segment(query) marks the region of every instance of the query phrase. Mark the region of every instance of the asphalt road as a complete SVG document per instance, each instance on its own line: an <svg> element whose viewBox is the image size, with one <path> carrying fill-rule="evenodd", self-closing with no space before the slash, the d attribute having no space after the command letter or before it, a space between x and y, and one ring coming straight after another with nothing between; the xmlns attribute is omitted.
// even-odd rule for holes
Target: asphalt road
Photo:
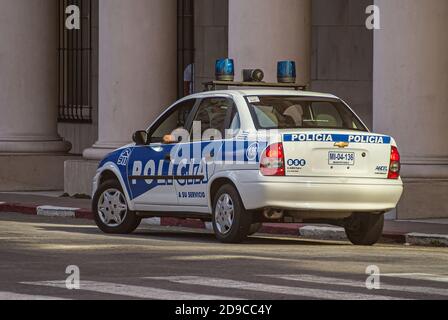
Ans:
<svg viewBox="0 0 448 320"><path fill-rule="evenodd" d="M277 300L304 299L448 299L448 248L407 247L400 245L379 245L372 247L357 247L344 242L306 241L297 238L256 236L241 245L224 245L216 242L212 234L202 231L196 231L143 226L134 235L122 236L103 235L90 221L56 218L49 218L11 214L0 214L0 299L172 299L176 300L273 299ZM66 268L72 265L79 267L81 290L67 290L66 285ZM367 277L366 268L373 265L381 271L380 290L368 290L365 285Z"/></svg>

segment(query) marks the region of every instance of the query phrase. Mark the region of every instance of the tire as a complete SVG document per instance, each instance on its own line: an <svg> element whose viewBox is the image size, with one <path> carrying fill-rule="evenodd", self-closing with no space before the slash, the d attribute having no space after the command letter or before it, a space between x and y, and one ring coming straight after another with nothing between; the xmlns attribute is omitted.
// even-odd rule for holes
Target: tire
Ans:
<svg viewBox="0 0 448 320"><path fill-rule="evenodd" d="M380 239L382 237L384 225L384 214L377 214L363 213L361 214L354 214L349 220L348 224L346 224L345 229L348 238L354 245L367 246L371 246L377 243Z"/></svg>
<svg viewBox="0 0 448 320"><path fill-rule="evenodd" d="M250 236L254 235L259 232L259 231L262 227L262 223L255 223L251 225L249 231L248 235Z"/></svg>
<svg viewBox="0 0 448 320"><path fill-rule="evenodd" d="M241 243L247 238L252 224L252 217L244 208L242 201L236 189L230 185L223 185L218 191L215 196L213 203L213 227L217 239L223 243Z"/></svg>
<svg viewBox="0 0 448 320"><path fill-rule="evenodd" d="M115 180L109 180L100 185L93 199L92 206L95 222L99 229L105 233L110 234L129 234L135 231L141 223L141 218L136 216L135 212L130 211L120 183Z"/></svg>

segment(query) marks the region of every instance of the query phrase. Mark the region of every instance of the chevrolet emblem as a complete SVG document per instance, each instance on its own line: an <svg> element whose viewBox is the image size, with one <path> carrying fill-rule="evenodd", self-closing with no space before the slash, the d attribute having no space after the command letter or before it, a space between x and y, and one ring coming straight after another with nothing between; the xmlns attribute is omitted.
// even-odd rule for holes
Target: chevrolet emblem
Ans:
<svg viewBox="0 0 448 320"><path fill-rule="evenodd" d="M347 142L338 142L334 144L335 147L344 148L348 147L349 145L349 143Z"/></svg>

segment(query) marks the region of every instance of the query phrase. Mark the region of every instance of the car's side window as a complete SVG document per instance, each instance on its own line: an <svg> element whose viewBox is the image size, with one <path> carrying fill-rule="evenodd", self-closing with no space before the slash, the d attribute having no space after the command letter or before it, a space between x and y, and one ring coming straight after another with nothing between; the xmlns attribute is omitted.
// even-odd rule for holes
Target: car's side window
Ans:
<svg viewBox="0 0 448 320"><path fill-rule="evenodd" d="M155 128L152 128L150 133L151 135L151 143L162 143L164 135L169 135L173 133L176 129L184 129L187 124L188 119L196 103L196 99L192 99L180 103L174 107L156 124Z"/></svg>
<svg viewBox="0 0 448 320"><path fill-rule="evenodd" d="M202 137L206 132L211 132L211 130L218 132L223 136L225 128L226 120L229 113L233 107L233 101L227 98L222 98L218 97L216 98L207 98L202 101L200 105L197 113L194 119L194 127L197 128L200 126L201 134ZM198 137L193 136L193 140L198 140Z"/></svg>

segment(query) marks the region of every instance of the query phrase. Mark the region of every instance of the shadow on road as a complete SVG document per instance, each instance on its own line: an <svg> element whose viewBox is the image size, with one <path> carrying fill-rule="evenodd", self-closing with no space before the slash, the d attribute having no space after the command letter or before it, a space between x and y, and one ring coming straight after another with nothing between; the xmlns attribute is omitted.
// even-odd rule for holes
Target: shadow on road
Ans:
<svg viewBox="0 0 448 320"><path fill-rule="evenodd" d="M150 229L140 229L129 235L122 235L104 234L96 226L78 226L56 225L52 226L46 225L44 226L40 226L39 229L51 232L58 232L75 233L87 235L110 237L129 240L136 239L161 240L165 241L176 242L182 241L187 242L214 244L218 243L213 234L209 232L189 230L168 230L158 227L154 227ZM246 245L277 245L281 246L290 245L304 245L309 246L313 245L318 246L333 246L350 245L339 242L320 241L306 240L297 238L274 236L260 234L248 238L243 244Z"/></svg>

